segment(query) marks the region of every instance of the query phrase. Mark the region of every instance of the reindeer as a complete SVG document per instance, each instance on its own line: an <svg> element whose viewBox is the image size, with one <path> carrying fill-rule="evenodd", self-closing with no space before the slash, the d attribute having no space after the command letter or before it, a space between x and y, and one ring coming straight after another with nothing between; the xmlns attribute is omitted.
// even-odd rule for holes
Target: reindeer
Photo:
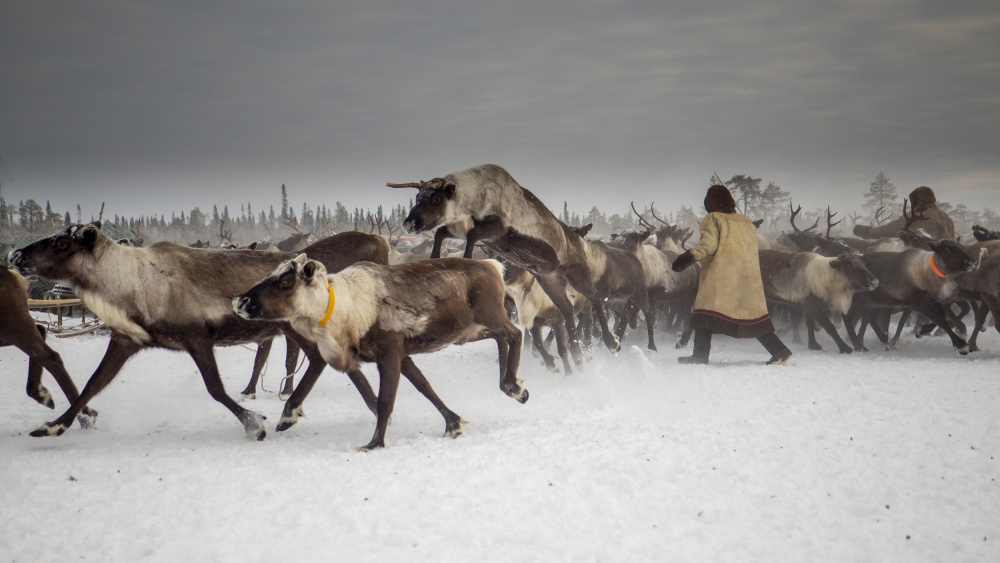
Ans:
<svg viewBox="0 0 1000 563"><path fill-rule="evenodd" d="M310 234L300 230L296 220L289 218L283 224L293 229L295 233L286 239L276 244L277 250L283 252L300 252L309 245L308 240Z"/></svg>
<svg viewBox="0 0 1000 563"><path fill-rule="evenodd" d="M225 392L214 356L213 346L258 342L290 330L284 322L247 322L232 311L231 300L292 255L287 254L237 250L194 249L170 242L158 242L144 248L123 247L100 232L100 221L89 224L69 226L59 233L10 253L9 262L22 274L33 274L68 284L87 307L103 320L113 332L105 356L79 396L63 415L31 432L32 437L62 435L75 417L118 373L127 360L144 348L162 348L187 352L195 361L211 396L230 410L242 424L248 438L262 440L266 437L262 415L243 408ZM304 377L314 376L326 366L313 343L300 342L311 361ZM375 396L360 370L348 374L371 408L375 405Z"/></svg>
<svg viewBox="0 0 1000 563"><path fill-rule="evenodd" d="M542 338L542 330L545 326L550 328L557 344L557 350L563 363L565 374L570 375L573 371L570 365L568 347L568 335L565 328L565 321L562 314L537 282L536 278L524 269L512 264L504 264L504 278L506 296L512 300L517 313L518 322L530 333L532 346L542 358L544 364L551 372L558 372L555 360ZM587 301L572 288L568 288L568 297L572 303L577 314L582 312Z"/></svg>
<svg viewBox="0 0 1000 563"><path fill-rule="evenodd" d="M41 384L43 367L53 376L71 404L80 396L74 383L68 374L59 354L45 343L46 332L45 325L37 324L30 314L28 306L28 285L22 276L0 264L0 317L3 321L0 325L0 346L15 346L29 356L29 364L26 391L28 396L37 402L51 409L56 408L51 392ZM82 410L78 417L81 427L88 428L96 421L97 411L88 407Z"/></svg>
<svg viewBox="0 0 1000 563"><path fill-rule="evenodd" d="M331 273L335 273L359 261L367 261L383 264L389 263L390 247L387 241L379 237L358 232L345 232L325 238L302 250L309 256L321 260ZM279 400L286 400L292 393L295 373L301 349L295 339L286 337L285 375L279 389ZM251 401L256 398L256 390L260 376L266 364L273 345L273 337L258 344L251 377L246 387L240 394Z"/></svg>
<svg viewBox="0 0 1000 563"><path fill-rule="evenodd" d="M418 188L416 202L404 221L404 227L414 233L435 229L435 244L431 257L437 257L444 239L451 237L466 238L465 258L471 258L476 242L481 240L508 260L523 267L536 276L543 289L564 316L572 355L579 366L583 361L575 324L572 304L566 296L567 284L593 303L600 303L589 265L604 258L591 255L590 246L557 218L534 194L521 186L501 167L488 164L457 172L425 182L387 185L394 188ZM602 307L596 307L606 346L615 353L621 345L607 329L607 317Z"/></svg>
<svg viewBox="0 0 1000 563"><path fill-rule="evenodd" d="M852 349L843 341L826 315L824 309L832 309L846 315L850 309L854 293L862 291L871 291L878 286L878 279L867 269L859 254L848 252L836 257L825 257L811 252L791 253L767 250L759 250L759 258L766 299L772 305L777 303L801 308L808 318L817 323L833 338L841 353L851 353ZM809 350L822 350L816 341L812 329L809 333Z"/></svg>
<svg viewBox="0 0 1000 563"><path fill-rule="evenodd" d="M393 409L400 373L434 404L446 421L445 437L461 435L465 421L442 403L410 356L436 351L448 345L492 338L498 343L501 391L524 404L529 394L517 377L522 333L508 320L504 307L503 267L497 261L476 261L448 258L390 266L362 262L337 274L328 274L324 265L303 255L282 263L268 276L232 301L233 309L243 318L286 322L306 341L316 344L325 362L340 371L357 370L360 362L376 362L380 378L376 428L373 438L361 451L384 447L387 424ZM277 431L288 430L303 414L302 405L319 374L305 375L286 404Z"/></svg>
<svg viewBox="0 0 1000 563"><path fill-rule="evenodd" d="M944 330L950 337L955 348L964 356L970 351L967 342L957 335L947 322L947 313L943 305L953 303L959 293L956 276L974 270L976 263L958 243L949 240L939 241L930 240L926 243L929 250L913 248L900 252L871 252L863 255L864 264L879 280L879 286L874 291L859 294L845 320L852 328L856 320L870 307L907 307L924 315ZM856 350L863 349L863 332L859 332L858 339L854 344ZM903 318L889 347L898 339L899 329L906 322ZM879 338L888 343L887 336Z"/></svg>

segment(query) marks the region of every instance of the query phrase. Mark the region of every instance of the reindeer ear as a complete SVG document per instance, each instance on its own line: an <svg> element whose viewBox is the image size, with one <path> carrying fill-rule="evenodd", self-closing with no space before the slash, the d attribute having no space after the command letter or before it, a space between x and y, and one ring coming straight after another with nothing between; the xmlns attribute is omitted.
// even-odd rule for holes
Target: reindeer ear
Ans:
<svg viewBox="0 0 1000 563"><path fill-rule="evenodd" d="M97 240L100 227L100 221L87 225L80 229L76 230L74 233L74 237L84 246L89 247L94 245Z"/></svg>
<svg viewBox="0 0 1000 563"><path fill-rule="evenodd" d="M304 263L301 269L300 274L304 281L307 283L311 282L317 270L318 265L317 261L309 260Z"/></svg>
<svg viewBox="0 0 1000 563"><path fill-rule="evenodd" d="M306 263L309 259L307 255L304 253L300 253L300 254L296 256L292 261L298 264L302 264Z"/></svg>
<svg viewBox="0 0 1000 563"><path fill-rule="evenodd" d="M653 233L650 231L646 231L642 233L640 233L640 237L639 241L642 242L646 240Z"/></svg>
<svg viewBox="0 0 1000 563"><path fill-rule="evenodd" d="M95 226L98 231L102 228L102 220L97 220L90 223L88 224Z"/></svg>
<svg viewBox="0 0 1000 563"><path fill-rule="evenodd" d="M445 195L446 197L451 198L454 194L457 186L453 183L448 183L442 186L441 190Z"/></svg>
<svg viewBox="0 0 1000 563"><path fill-rule="evenodd" d="M927 246L931 251L936 251L940 249L942 247L942 243L940 241L934 240L929 240L925 242Z"/></svg>
<svg viewBox="0 0 1000 563"><path fill-rule="evenodd" d="M247 249L252 250L256 250L257 246L258 243L255 241L248 246Z"/></svg>

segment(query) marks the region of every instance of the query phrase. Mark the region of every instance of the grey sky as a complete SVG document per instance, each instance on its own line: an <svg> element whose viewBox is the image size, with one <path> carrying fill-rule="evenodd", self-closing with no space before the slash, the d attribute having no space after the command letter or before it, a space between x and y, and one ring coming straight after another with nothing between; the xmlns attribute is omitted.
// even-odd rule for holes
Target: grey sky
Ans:
<svg viewBox="0 0 1000 563"><path fill-rule="evenodd" d="M383 187L386 181L417 181L486 162L499 164L555 210L565 201L581 214L595 205L610 213L627 211L630 199L668 211L700 202L710 175L752 174L787 189L804 206L859 207L869 183L882 170L903 194L922 184L931 185L943 201L1000 208L1000 2L922 1L570 1L244 2L3 2L0 12L0 181L7 201L34 198L65 211L81 204L87 217L107 200L110 214L163 214L251 202L257 210L279 202L279 186L286 183L292 204L366 206L403 204L413 194Z"/></svg>

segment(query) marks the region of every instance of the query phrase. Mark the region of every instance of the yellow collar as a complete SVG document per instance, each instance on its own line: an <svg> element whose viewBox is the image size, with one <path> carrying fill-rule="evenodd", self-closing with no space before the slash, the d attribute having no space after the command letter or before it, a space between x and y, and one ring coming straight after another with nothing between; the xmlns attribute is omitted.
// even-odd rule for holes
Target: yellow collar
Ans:
<svg viewBox="0 0 1000 563"><path fill-rule="evenodd" d="M332 314L334 307L335 301L335 297L332 285L328 284L329 297L329 301L327 309L325 314L323 318L319 321L318 326L323 327L329 320Z"/></svg>
<svg viewBox="0 0 1000 563"><path fill-rule="evenodd" d="M936 266L933 259L933 252L930 257L930 265L935 274L941 278L947 278L947 275L943 274Z"/></svg>

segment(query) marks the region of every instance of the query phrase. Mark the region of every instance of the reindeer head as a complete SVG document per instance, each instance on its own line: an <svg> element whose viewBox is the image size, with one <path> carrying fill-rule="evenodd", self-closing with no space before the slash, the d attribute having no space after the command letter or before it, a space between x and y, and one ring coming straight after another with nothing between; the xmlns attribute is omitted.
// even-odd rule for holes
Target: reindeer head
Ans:
<svg viewBox="0 0 1000 563"><path fill-rule="evenodd" d="M951 240L927 240L926 245L930 251L934 253L932 258L936 268L945 275L956 275L974 270L976 266L976 261L968 255L963 246L956 242Z"/></svg>
<svg viewBox="0 0 1000 563"><path fill-rule="evenodd" d="M639 247L653 232L646 230L648 231L627 231L622 233L617 237L616 241L626 247L629 251L634 253Z"/></svg>
<svg viewBox="0 0 1000 563"><path fill-rule="evenodd" d="M9 253L8 257L10 265L18 271L22 276L37 275L56 281L77 282L77 275L84 260L93 259L94 249L103 243L114 245L112 240L100 232L101 222L97 221L92 223L71 225L56 234Z"/></svg>
<svg viewBox="0 0 1000 563"><path fill-rule="evenodd" d="M319 301L325 305L328 301L327 270L322 263L310 259L304 254L299 254L296 258L282 262L274 271L247 291L233 299L233 310L240 316L246 319L287 320L311 315L315 309L314 304Z"/></svg>
<svg viewBox="0 0 1000 563"><path fill-rule="evenodd" d="M839 255L837 258L830 262L830 267L842 273L848 280L849 288L855 291L871 291L878 287L879 282L878 278L865 266L861 255L855 252L846 252Z"/></svg>
<svg viewBox="0 0 1000 563"><path fill-rule="evenodd" d="M403 227L411 232L419 232L436 228L446 223L449 216L448 212L456 191L456 185L452 182L439 177L427 182L400 184L387 183L387 186L395 188L404 188L411 187L419 190L413 207L403 222Z"/></svg>

